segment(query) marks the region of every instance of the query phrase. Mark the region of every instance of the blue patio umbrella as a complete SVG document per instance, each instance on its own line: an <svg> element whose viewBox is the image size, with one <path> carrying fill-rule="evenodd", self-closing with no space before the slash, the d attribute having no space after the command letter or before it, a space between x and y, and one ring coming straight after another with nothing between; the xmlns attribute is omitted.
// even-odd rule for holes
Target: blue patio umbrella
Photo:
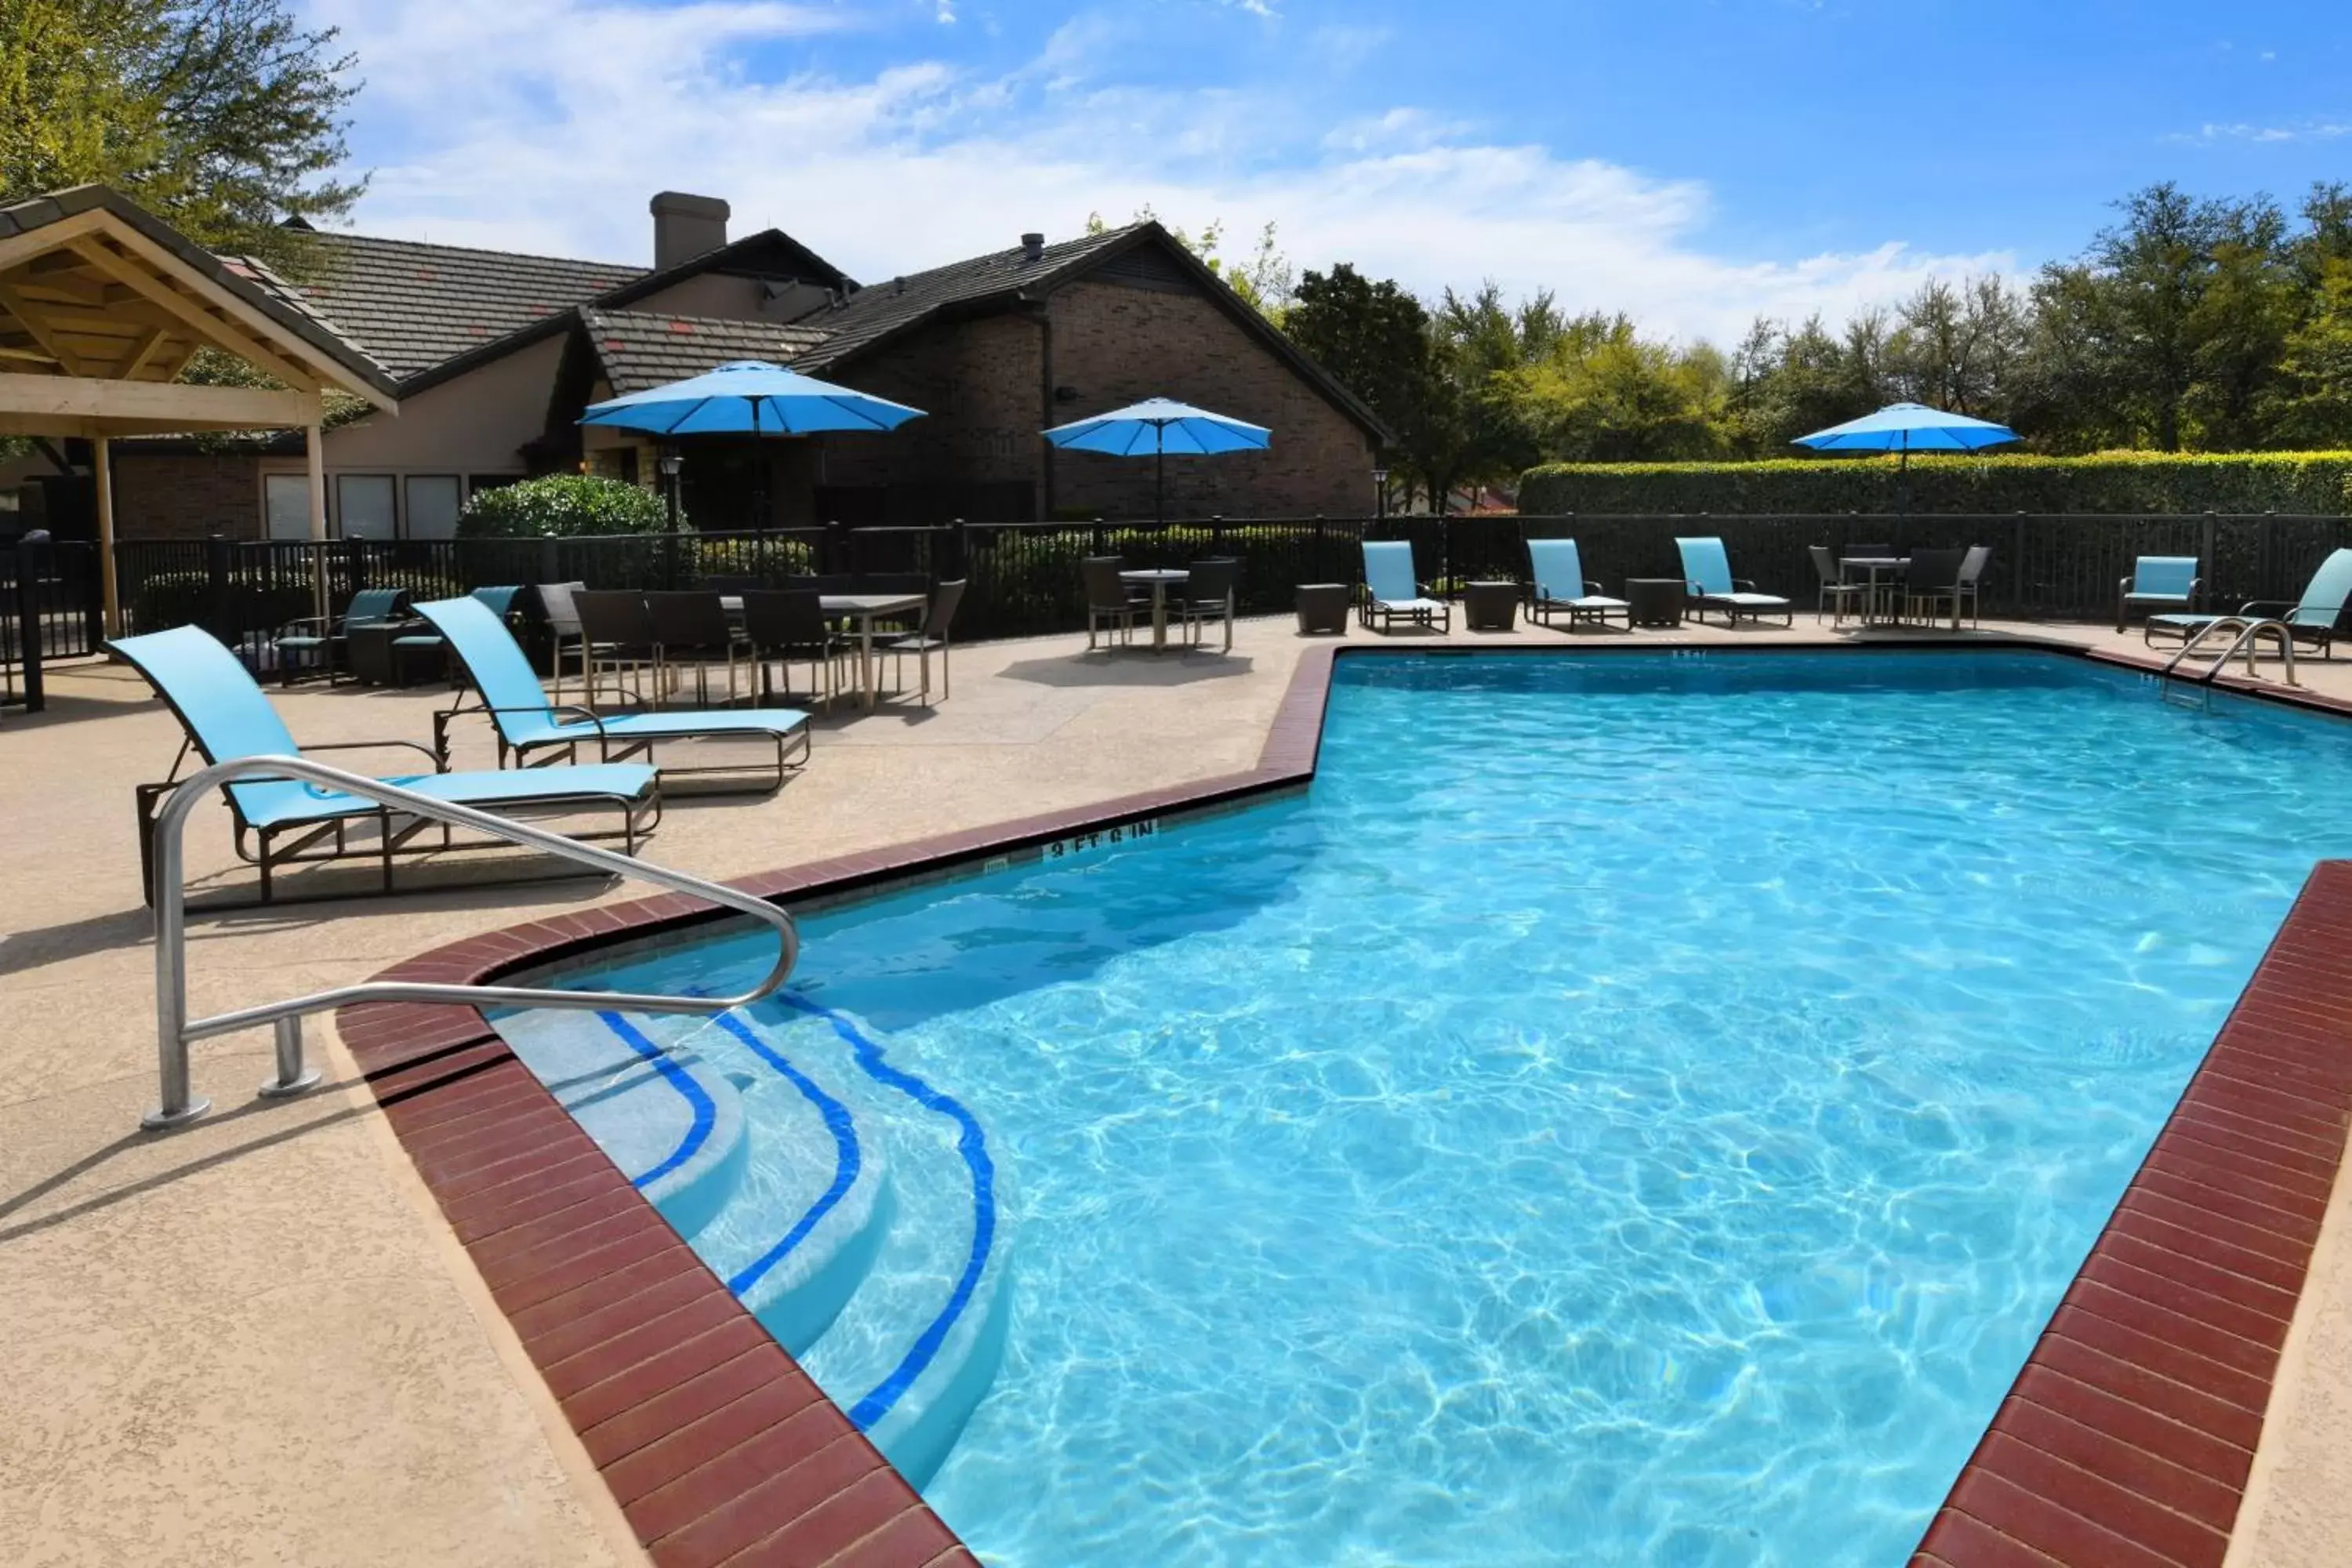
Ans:
<svg viewBox="0 0 2352 1568"><path fill-rule="evenodd" d="M1903 492L1902 507L1907 514L1907 458L1911 451L1973 451L2018 440L2016 433L2005 426L1943 411L1924 405L1906 402L1891 405L1867 416L1793 439L1794 444L1822 451L1894 451L1900 454L1898 467Z"/></svg>
<svg viewBox="0 0 2352 1568"><path fill-rule="evenodd" d="M1164 521L1164 458L1167 454L1204 455L1266 448L1270 442L1270 429L1165 398L1152 398L1041 433L1056 447L1120 456L1155 456L1156 516Z"/></svg>
<svg viewBox="0 0 2352 1568"><path fill-rule="evenodd" d="M714 434L792 435L835 431L888 431L925 411L800 374L770 363L746 360L724 363L704 374L593 405L584 413L579 424L632 429L666 437Z"/></svg>

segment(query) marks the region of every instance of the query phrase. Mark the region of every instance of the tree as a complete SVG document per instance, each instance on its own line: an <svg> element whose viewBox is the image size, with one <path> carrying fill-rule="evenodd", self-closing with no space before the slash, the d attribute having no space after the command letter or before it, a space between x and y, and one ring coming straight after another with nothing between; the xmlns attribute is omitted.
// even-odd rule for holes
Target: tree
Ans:
<svg viewBox="0 0 2352 1568"><path fill-rule="evenodd" d="M1223 220L1213 220L1196 236L1179 226L1164 225L1171 238L1197 258L1245 302L1278 325L1296 288L1295 273L1287 258L1277 248L1277 225L1270 219L1261 230L1257 244L1246 260L1229 261L1220 254L1223 237ZM1089 236L1108 232L1108 226L1099 212L1090 212L1083 231ZM1148 204L1137 211L1130 221L1136 224L1161 221Z"/></svg>
<svg viewBox="0 0 2352 1568"><path fill-rule="evenodd" d="M1350 264L1339 263L1328 275L1311 269L1302 273L1281 328L1300 348L1369 405L1396 437L1395 463L1410 478L1427 481L1449 467L1444 457L1455 415L1435 366L1429 313L1416 298L1391 280L1364 279ZM1432 490L1433 500L1443 497L1443 488Z"/></svg>
<svg viewBox="0 0 2352 1568"><path fill-rule="evenodd" d="M209 247L257 254L277 264L300 266L299 233L281 226L284 217L332 218L348 212L365 184L334 177L346 158L347 108L359 88L351 57L335 52L336 29L305 29L284 0L0 0L0 201L90 181L112 184Z"/></svg>

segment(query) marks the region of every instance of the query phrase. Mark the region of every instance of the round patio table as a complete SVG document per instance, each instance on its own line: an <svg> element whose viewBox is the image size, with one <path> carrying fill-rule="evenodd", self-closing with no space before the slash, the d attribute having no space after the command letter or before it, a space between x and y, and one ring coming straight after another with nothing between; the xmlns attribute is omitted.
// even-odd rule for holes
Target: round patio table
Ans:
<svg viewBox="0 0 2352 1568"><path fill-rule="evenodd" d="M1167 627L1167 591L1170 586L1189 582L1189 571L1170 569L1135 569L1120 571L1119 575L1121 582L1140 585L1149 584L1152 591L1152 649L1155 655L1164 651Z"/></svg>

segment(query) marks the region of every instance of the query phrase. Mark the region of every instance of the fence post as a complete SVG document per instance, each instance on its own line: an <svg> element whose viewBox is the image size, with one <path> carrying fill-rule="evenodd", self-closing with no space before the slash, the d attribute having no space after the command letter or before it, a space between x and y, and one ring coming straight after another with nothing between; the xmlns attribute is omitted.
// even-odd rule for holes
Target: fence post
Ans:
<svg viewBox="0 0 2352 1568"><path fill-rule="evenodd" d="M2025 559L2025 544L2028 524L2028 515L2021 508L2015 512L2013 527L2014 545L2011 570L2017 577L2016 602L2011 605L2012 612L2022 614L2028 581L2024 574Z"/></svg>
<svg viewBox="0 0 2352 1568"><path fill-rule="evenodd" d="M951 519L950 529L950 555L957 577L968 580L970 575L969 535L967 520L961 517Z"/></svg>
<svg viewBox="0 0 2352 1568"><path fill-rule="evenodd" d="M551 533L541 537L538 542L538 556L540 581L551 584L562 581L560 575L560 555L557 537Z"/></svg>
<svg viewBox="0 0 2352 1568"><path fill-rule="evenodd" d="M842 536L842 525L837 519L830 519L822 525L816 570L819 574L841 572L845 547Z"/></svg>
<svg viewBox="0 0 2352 1568"><path fill-rule="evenodd" d="M1097 515L1092 521L1091 541L1091 552L1098 557L1106 552L1106 539L1104 520Z"/></svg>
<svg viewBox="0 0 2352 1568"><path fill-rule="evenodd" d="M20 661L23 672L24 707L27 713L45 711L46 704L44 668L46 632L37 584L43 574L40 556L47 543L46 531L32 531L20 538L15 553Z"/></svg>
<svg viewBox="0 0 2352 1568"><path fill-rule="evenodd" d="M2215 510L2208 509L2200 521L2200 559L2205 564L2202 574L2210 574L2214 584L2209 588L2208 603L2243 602L2247 595L2230 595L2218 594L2220 563L2215 552L2217 545L2218 518Z"/></svg>
<svg viewBox="0 0 2352 1568"><path fill-rule="evenodd" d="M208 608L206 621L216 636L221 636L228 629L227 595L231 549L228 540L220 532L214 532L206 538L205 565Z"/></svg>

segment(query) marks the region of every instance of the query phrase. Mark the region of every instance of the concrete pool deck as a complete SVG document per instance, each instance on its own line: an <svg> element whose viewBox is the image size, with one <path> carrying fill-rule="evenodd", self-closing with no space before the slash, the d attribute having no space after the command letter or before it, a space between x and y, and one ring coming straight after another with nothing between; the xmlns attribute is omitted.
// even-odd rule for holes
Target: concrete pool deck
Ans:
<svg viewBox="0 0 2352 1568"><path fill-rule="evenodd" d="M140 1136L135 1119L154 1098L151 957L131 831L131 784L163 776L179 728L127 668L85 663L51 670L49 713L0 721L0 815L9 841L0 979L0 1321L10 1325L0 1426L0 1560L30 1563L161 1561L502 1563L642 1562L636 1537L322 1021L310 1030L334 1087L290 1104L252 1100L269 1061L266 1038L237 1037L197 1047L194 1081L215 1114L169 1138ZM1083 638L1057 637L959 649L955 697L933 709L821 720L814 763L775 797L676 804L646 853L659 864L729 879L1248 770L1255 763L1304 648L1286 619L1242 623L1231 657L1077 656ZM405 955L516 923L640 894L638 888L572 881L205 916L191 923L191 1005L203 1014L365 977ZM2337 1194L2294 1321L2231 1560L2247 1563L2340 1563L2352 1537L2352 1280ZM291 730L304 741L425 736L445 692L309 688L279 697ZM1801 618L1793 632L1453 635L1448 645L1797 646L1850 642ZM190 833L190 864L199 892L230 868L224 815L206 805ZM2091 628L1988 626L1984 629L2140 657L2141 643ZM2351 663L2301 667L2313 692L2352 705ZM489 765L486 729L467 724L457 765ZM1352 634L1350 642L1428 647L1435 637Z"/></svg>

